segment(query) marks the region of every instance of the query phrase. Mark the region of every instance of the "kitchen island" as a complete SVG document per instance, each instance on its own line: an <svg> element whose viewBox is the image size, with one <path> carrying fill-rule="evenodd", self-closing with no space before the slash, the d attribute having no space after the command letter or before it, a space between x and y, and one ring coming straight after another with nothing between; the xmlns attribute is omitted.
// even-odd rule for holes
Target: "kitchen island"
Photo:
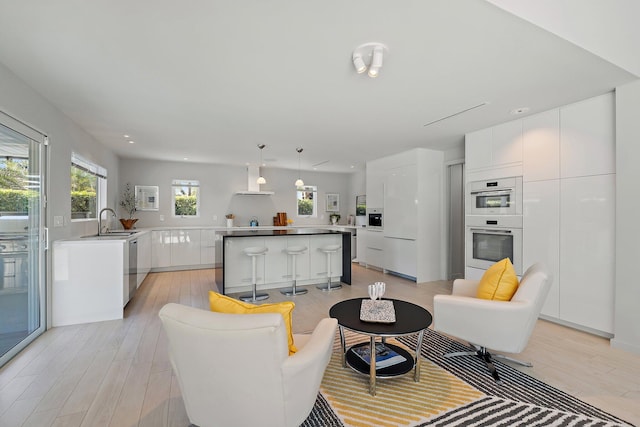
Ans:
<svg viewBox="0 0 640 427"><path fill-rule="evenodd" d="M268 248L266 255L257 258L257 288L261 290L292 286L293 279L291 272L292 263L290 258L284 251L289 246L305 246L309 249L305 254L297 256L296 276L298 286L323 283L327 282L327 256L318 249L327 245L340 245L341 249L332 256L331 269L333 280L339 280L344 284L351 284L351 233L347 231L339 231L310 228L286 228L288 229L215 231L221 238L216 240L216 252L222 254L222 267L215 270L216 284L222 294L251 291L252 264L250 257L244 254L243 249L250 247L263 246Z"/></svg>

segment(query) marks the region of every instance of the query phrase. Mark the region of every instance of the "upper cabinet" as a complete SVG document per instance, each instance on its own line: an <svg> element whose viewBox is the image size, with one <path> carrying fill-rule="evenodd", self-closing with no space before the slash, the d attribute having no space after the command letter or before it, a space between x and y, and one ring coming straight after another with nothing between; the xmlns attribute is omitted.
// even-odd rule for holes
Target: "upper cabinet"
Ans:
<svg viewBox="0 0 640 427"><path fill-rule="evenodd" d="M528 117L523 120L523 181L528 182L552 179L557 179L560 175L560 113L559 109L555 109Z"/></svg>
<svg viewBox="0 0 640 427"><path fill-rule="evenodd" d="M366 171L366 186L367 208L384 208L385 180L385 170L382 168L385 166L378 161L367 162Z"/></svg>
<svg viewBox="0 0 640 427"><path fill-rule="evenodd" d="M560 169L561 177L565 178L615 173L615 105L613 92L560 108L560 120L562 125L560 131Z"/></svg>
<svg viewBox="0 0 640 427"><path fill-rule="evenodd" d="M522 130L522 120L518 120L470 133L465 136L466 164L468 181L497 178L508 176L522 176L523 145Z"/></svg>

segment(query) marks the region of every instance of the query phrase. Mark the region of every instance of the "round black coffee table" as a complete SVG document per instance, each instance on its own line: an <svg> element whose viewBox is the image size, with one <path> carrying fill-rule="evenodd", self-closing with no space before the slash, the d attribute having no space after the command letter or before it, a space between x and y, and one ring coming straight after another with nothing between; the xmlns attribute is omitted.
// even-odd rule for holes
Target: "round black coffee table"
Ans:
<svg viewBox="0 0 640 427"><path fill-rule="evenodd" d="M376 388L376 377L381 378L391 377L404 374L414 369L414 381L419 382L420 378L420 353L425 329L432 323L432 315L425 309L415 304L400 300L390 299L385 299L393 302L396 319L395 323L383 323L367 322L360 320L360 310L363 297L339 302L330 308L329 316L338 320L342 351L342 359L343 367L349 366L355 370L364 374L368 374L370 378L370 393L375 396ZM404 357L405 361L376 370L375 357L371 358L371 363L367 363L354 353L352 349L365 345L369 345L370 351L375 354L376 338L381 338L384 345ZM385 342L385 338L417 334L416 358L403 348ZM355 345L347 350L345 341L344 328L370 337L370 342Z"/></svg>

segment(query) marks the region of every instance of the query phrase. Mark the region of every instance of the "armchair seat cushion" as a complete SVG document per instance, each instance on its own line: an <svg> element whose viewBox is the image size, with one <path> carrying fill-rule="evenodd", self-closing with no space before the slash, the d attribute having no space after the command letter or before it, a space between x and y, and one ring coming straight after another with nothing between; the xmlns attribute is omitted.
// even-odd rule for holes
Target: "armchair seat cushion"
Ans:
<svg viewBox="0 0 640 427"><path fill-rule="evenodd" d="M477 298L501 301L510 301L518 288L518 279L512 264L509 258L504 258L494 264L488 269L485 272L479 283L477 291Z"/></svg>
<svg viewBox="0 0 640 427"><path fill-rule="evenodd" d="M278 313L282 315L286 329L287 329L289 355L296 353L297 349L295 345L292 330L292 314L295 304L291 301L286 301L278 303L272 303L257 305L248 303L211 291L209 293L210 310L215 312L233 314L251 314L274 313Z"/></svg>

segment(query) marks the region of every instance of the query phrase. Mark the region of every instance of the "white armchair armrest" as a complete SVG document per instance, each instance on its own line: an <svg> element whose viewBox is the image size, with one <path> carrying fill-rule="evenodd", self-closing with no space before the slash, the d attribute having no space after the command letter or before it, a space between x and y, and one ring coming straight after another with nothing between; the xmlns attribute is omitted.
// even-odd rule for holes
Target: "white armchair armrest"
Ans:
<svg viewBox="0 0 640 427"><path fill-rule="evenodd" d="M456 279L453 284L452 295L466 296L471 297L475 297L477 294L477 290L479 283L479 281L463 279Z"/></svg>
<svg viewBox="0 0 640 427"><path fill-rule="evenodd" d="M297 405L297 402L313 401L331 357L337 326L337 320L333 318L324 318L318 324L308 340L301 340L303 343L297 352L286 359L282 366L285 390L284 396L285 401L292 403L292 407L301 407L303 421L306 416L304 412L304 405ZM313 396L308 394L313 392Z"/></svg>
<svg viewBox="0 0 640 427"><path fill-rule="evenodd" d="M532 313L530 302L496 301L453 295L435 295L434 300L434 329L452 335L468 342L503 352L518 353L526 346L529 337L521 332L528 329L530 322L536 322L536 317Z"/></svg>

